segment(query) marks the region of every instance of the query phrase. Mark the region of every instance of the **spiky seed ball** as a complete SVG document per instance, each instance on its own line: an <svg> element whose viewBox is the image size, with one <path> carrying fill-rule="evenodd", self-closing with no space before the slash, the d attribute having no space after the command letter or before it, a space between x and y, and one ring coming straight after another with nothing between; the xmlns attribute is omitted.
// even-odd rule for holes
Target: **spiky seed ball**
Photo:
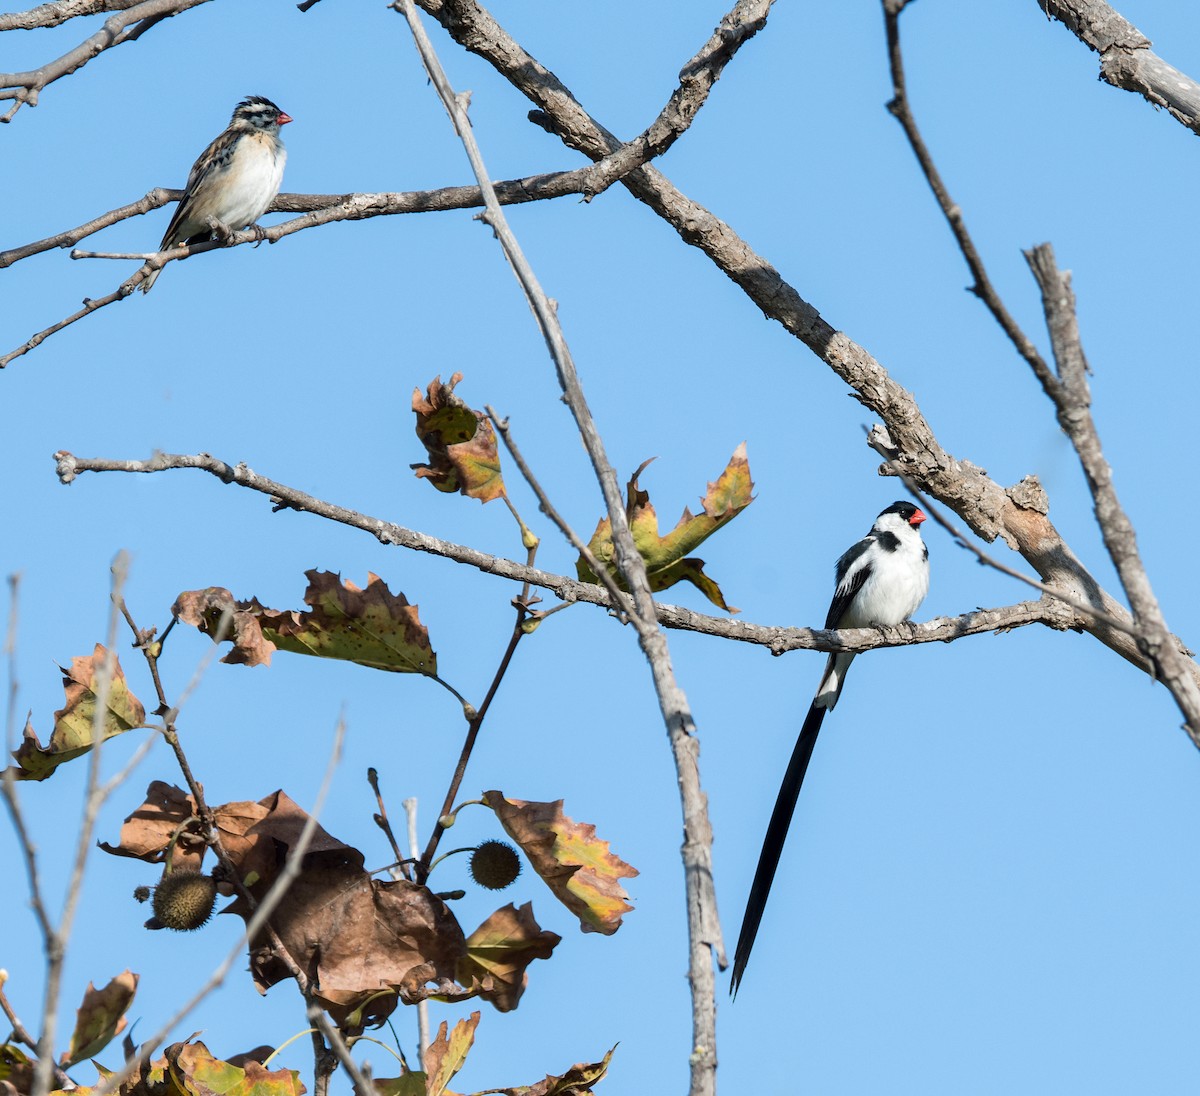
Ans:
<svg viewBox="0 0 1200 1096"><path fill-rule="evenodd" d="M179 870L165 876L154 890L152 907L156 918L165 927L179 931L193 931L203 926L212 915L216 898L216 882L212 877L193 870Z"/></svg>
<svg viewBox="0 0 1200 1096"><path fill-rule="evenodd" d="M477 846L472 853L469 860L469 868L471 876L476 883L488 889L499 890L506 888L517 879L521 871L521 864L516 850L506 842L495 840L488 840Z"/></svg>
<svg viewBox="0 0 1200 1096"><path fill-rule="evenodd" d="M140 903L145 903L151 897L151 887L144 885L140 885L133 891L133 896L136 901Z"/></svg>

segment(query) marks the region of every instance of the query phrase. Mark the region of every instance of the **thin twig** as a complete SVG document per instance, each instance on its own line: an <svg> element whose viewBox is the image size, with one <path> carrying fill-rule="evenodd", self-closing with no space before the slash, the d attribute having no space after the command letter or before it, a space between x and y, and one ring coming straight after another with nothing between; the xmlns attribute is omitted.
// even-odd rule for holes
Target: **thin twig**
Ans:
<svg viewBox="0 0 1200 1096"><path fill-rule="evenodd" d="M407 824L407 837L410 849L410 856L416 859L420 856L417 819L418 801L416 797L408 797L403 802ZM429 1043L429 1017L428 1000L423 998L417 1002L418 1030L418 1060L422 1060Z"/></svg>
<svg viewBox="0 0 1200 1096"><path fill-rule="evenodd" d="M1053 394L1058 382L1036 347L1010 314L992 283L972 238L966 227L961 207L952 198L924 142L909 104L899 33L899 18L907 0L883 0L889 62L894 95L886 107L900 124L925 177L967 263L974 281L971 290L984 304L1048 393Z"/></svg>
<svg viewBox="0 0 1200 1096"><path fill-rule="evenodd" d="M358 1094L370 1094L375 1090L367 1075L354 1060L346 1043L341 1034L320 1006L313 1003L308 1007L308 1018L320 1032L339 1061L347 1071L355 1086L354 1091Z"/></svg>
<svg viewBox="0 0 1200 1096"><path fill-rule="evenodd" d="M368 771L367 776L368 782L375 795L378 810L374 817L376 824L384 833L389 843L395 858L395 862L401 869L405 878L410 878L405 856L401 850L391 827L386 808L380 789L377 770L372 766Z"/></svg>
<svg viewBox="0 0 1200 1096"><path fill-rule="evenodd" d="M426 1051L430 1045L430 1002L424 997L416 1003L416 1060L424 1060ZM408 821L408 843L409 855L416 860L421 854L421 849L416 836L416 796L409 796L404 802L404 816Z"/></svg>
<svg viewBox="0 0 1200 1096"><path fill-rule="evenodd" d="M36 68L25 72L0 73L0 100L14 99L13 106L0 118L0 122L10 122L22 104L37 105L40 92L51 83L77 71L98 55L111 48L137 39L144 30L165 18L181 13L209 0L143 0L108 18L100 30L63 55ZM54 25L62 20L31 25ZM0 30L13 29L0 24Z"/></svg>
<svg viewBox="0 0 1200 1096"><path fill-rule="evenodd" d="M94 709L91 727L92 743L83 809L69 880L58 925L44 941L46 976L40 1034L38 1042L39 1054L32 1087L32 1096L46 1096L55 1078L55 1044L57 1032L59 999L66 953L83 889L82 884L93 841L93 836L99 812L111 789L101 784L100 769L109 699L116 670L116 635L119 617L114 602L119 599L128 575L128 556L122 551L112 566L112 594L114 605L110 612L106 638L106 658L96 671Z"/></svg>
<svg viewBox="0 0 1200 1096"><path fill-rule="evenodd" d="M443 820L453 810L473 750L488 710L506 673L518 645L526 633L522 625L527 614L523 605L518 600L517 609L517 619L484 700L477 711L473 712L468 722L468 730L445 797L442 810L435 822L429 841L416 866L417 882L425 885L441 836L445 830Z"/></svg>
<svg viewBox="0 0 1200 1096"><path fill-rule="evenodd" d="M34 1036L26 1029L16 1013L4 992L5 972L0 971L0 1007L9 1021L12 1032L12 1039L28 1047L36 1052L38 1048L38 1043ZM53 1071L55 1084L61 1089L70 1089L75 1087L73 1082L67 1073L56 1064Z"/></svg>
<svg viewBox="0 0 1200 1096"><path fill-rule="evenodd" d="M567 540L582 556L594 575L598 577L606 589L622 623L628 622L630 614L630 597L619 588L608 567L601 563L555 508L533 473L512 438L508 420L501 420L490 405L486 405L485 409L496 430L500 435L510 455L538 500L540 512L546 515L559 529Z"/></svg>
<svg viewBox="0 0 1200 1096"><path fill-rule="evenodd" d="M0 772L0 790L17 836L30 890L30 903L46 948L54 935L54 928L42 890L37 851L21 807L14 769L10 766ZM19 576L10 574L8 581L10 596L10 608L5 647L10 679L6 723L6 754L11 756L16 748L16 705L19 692L16 659L19 592L20 584Z"/></svg>
<svg viewBox="0 0 1200 1096"><path fill-rule="evenodd" d="M689 977L692 995L693 1049L690 1059L692 1096L715 1093L716 1039L713 958L724 968L725 956L712 877L712 835L706 799L700 785L696 728L686 697L676 680L665 636L658 624L645 565L634 543L617 480L586 399L555 310L527 260L495 197L466 113L464 97L454 94L411 1L397 0L392 6L405 15L426 69L457 131L488 204L484 220L493 229L532 309L557 370L559 382L599 482L609 516L617 565L635 603L632 621L650 668L675 762L684 818L683 850L689 945Z"/></svg>

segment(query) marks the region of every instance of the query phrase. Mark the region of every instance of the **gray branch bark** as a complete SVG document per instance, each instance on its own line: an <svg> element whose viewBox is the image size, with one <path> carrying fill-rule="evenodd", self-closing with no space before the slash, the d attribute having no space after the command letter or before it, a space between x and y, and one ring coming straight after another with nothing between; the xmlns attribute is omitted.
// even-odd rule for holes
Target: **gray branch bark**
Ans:
<svg viewBox="0 0 1200 1096"><path fill-rule="evenodd" d="M1153 105L1167 110L1175 119L1195 133L1200 134L1200 84L1171 65L1153 51L1148 38L1103 0L1037 0L1039 6L1046 15L1062 23L1085 44L1100 55L1099 78L1117 88L1140 95Z"/></svg>

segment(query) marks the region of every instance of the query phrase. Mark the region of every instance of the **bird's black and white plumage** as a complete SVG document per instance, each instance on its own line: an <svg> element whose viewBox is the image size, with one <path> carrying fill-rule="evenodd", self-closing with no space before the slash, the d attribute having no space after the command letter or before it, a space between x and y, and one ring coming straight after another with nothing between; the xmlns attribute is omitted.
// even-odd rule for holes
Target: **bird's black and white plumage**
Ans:
<svg viewBox="0 0 1200 1096"><path fill-rule="evenodd" d="M896 625L908 619L917 609L929 589L928 551L917 528L927 517L911 502L897 501L879 515L867 536L848 549L836 563L836 588L825 622L826 630ZM804 777L826 712L836 707L850 665L856 656L852 653L831 653L785 773L765 837L738 940L732 972L731 993L736 995L758 930Z"/></svg>
<svg viewBox="0 0 1200 1096"><path fill-rule="evenodd" d="M254 224L266 211L279 192L286 160L286 152L279 129L293 119L271 101L261 96L250 96L236 106L228 126L204 151L191 168L185 190L159 246L160 251L209 239L214 221L236 231ZM161 271L152 272L141 285L143 292L148 292Z"/></svg>

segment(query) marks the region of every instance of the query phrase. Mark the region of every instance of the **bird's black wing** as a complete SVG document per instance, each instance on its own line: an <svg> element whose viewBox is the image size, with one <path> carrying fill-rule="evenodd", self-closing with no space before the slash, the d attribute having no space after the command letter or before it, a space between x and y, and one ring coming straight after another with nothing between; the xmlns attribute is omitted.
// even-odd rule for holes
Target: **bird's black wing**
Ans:
<svg viewBox="0 0 1200 1096"><path fill-rule="evenodd" d="M827 614L825 628L830 629L837 628L841 619L870 574L872 567L861 558L876 540L873 536L867 536L848 549L837 561L835 572L836 583L835 592Z"/></svg>

